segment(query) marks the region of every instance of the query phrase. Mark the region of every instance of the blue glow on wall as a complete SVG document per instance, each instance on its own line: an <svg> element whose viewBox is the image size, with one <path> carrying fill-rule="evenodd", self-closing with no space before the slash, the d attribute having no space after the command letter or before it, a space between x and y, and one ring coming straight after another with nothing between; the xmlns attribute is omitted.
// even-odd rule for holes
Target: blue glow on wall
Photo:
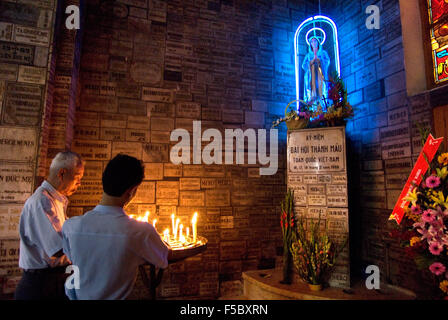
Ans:
<svg viewBox="0 0 448 320"><path fill-rule="evenodd" d="M331 18L321 15L316 15L305 20L300 24L296 30L294 38L295 78L296 76L296 89L297 109L299 109L299 101L304 99L304 77L305 73L302 69L302 64L309 50L310 46L309 39L313 37L317 38L320 44L320 48L328 54L330 61L329 69L327 74L332 75L335 71L339 77L341 73L339 53L338 32L336 25Z"/></svg>

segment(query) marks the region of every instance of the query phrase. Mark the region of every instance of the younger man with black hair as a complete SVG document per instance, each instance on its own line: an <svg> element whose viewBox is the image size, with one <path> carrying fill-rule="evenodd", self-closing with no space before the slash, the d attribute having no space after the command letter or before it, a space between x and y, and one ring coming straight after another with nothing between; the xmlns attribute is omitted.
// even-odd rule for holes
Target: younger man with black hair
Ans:
<svg viewBox="0 0 448 320"><path fill-rule="evenodd" d="M135 280L138 266L147 261L161 268L166 268L171 250L164 242L151 224L139 222L129 218L123 209L133 198L144 177L144 170L142 162L133 157L119 154L110 161L104 170L102 178L104 192L101 201L93 210L86 213L82 216L70 218L63 226L63 246L64 252L71 261L73 265L79 267L79 288L70 289L66 288L66 294L72 300L82 300L125 299L131 293Z"/></svg>

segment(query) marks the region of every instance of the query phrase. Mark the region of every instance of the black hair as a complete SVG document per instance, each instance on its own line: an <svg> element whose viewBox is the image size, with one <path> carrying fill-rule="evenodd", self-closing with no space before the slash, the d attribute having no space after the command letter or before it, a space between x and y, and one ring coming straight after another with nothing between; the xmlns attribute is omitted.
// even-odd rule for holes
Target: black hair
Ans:
<svg viewBox="0 0 448 320"><path fill-rule="evenodd" d="M102 176L103 191L109 196L120 197L130 188L138 185L144 180L144 166L142 162L134 157L123 154L118 154L111 160L110 160L105 169Z"/></svg>

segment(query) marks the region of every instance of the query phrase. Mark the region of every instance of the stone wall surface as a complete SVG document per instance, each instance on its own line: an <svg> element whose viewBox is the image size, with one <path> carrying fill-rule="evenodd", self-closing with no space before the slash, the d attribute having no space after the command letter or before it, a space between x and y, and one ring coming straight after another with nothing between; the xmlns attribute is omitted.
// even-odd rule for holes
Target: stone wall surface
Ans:
<svg viewBox="0 0 448 320"><path fill-rule="evenodd" d="M50 160L58 151L69 148L81 153L87 161L82 187L70 200L69 216L80 215L96 206L101 194L101 174L107 161L120 152L136 156L145 162L145 179L134 202L126 209L131 213L151 212L151 219L157 218L160 231L170 223L170 215L175 212L186 225L195 210L199 213L198 232L209 240L207 252L170 266L157 293L159 298L176 299L183 297L199 299L242 293L241 273L246 270L280 265L282 243L279 223L279 204L285 193L286 127L279 129L279 170L274 176L260 176L258 164L248 164L249 152L245 154L245 164L224 165L188 164L173 165L170 161L170 150L176 142L170 141L170 132L178 127L193 133L193 121L201 121L202 131L213 127L223 134L225 129L270 129L273 118L284 114L285 105L295 98L293 47L294 32L302 20L319 12L317 0L255 0L115 0L58 1L48 0L0 0L0 294L11 294L20 275L18 267L18 223L22 204L46 175ZM411 97L406 94L405 70L398 0L321 0L321 13L332 17L338 26L342 77L346 81L350 102L356 107L354 119L347 124L348 174L351 274L364 274L363 265L376 264L381 268L382 279L417 291L422 280L413 263L388 235L393 226L387 219L420 150L417 120L427 126L432 126L432 108L447 102L445 91L430 92ZM81 31L70 31L64 28L65 7L71 4L80 5L83 23ZM379 5L381 13L380 30L367 30L365 8L371 4ZM132 298L146 299L148 292L139 278Z"/></svg>
<svg viewBox="0 0 448 320"><path fill-rule="evenodd" d="M171 130L184 128L192 135L193 121L201 121L202 130L215 127L223 136L226 129L270 129L273 117L283 115L285 104L294 99L293 34L300 21L315 10L312 1L302 1L296 5L283 1L194 1L120 0L116 1L87 1L83 46L80 67L80 81L72 148L83 155L87 162L86 176L80 190L71 199L70 215L78 215L92 208L101 196L101 172L109 159L120 152L135 156L145 163L145 179L134 202L127 208L128 212L140 214L149 210L160 231L170 226L170 215L175 213L184 225L188 225L194 211L199 212L198 233L208 239L208 249L203 254L169 266L157 293L159 298L211 298L224 295L234 295L242 292L241 272L261 266L273 267L281 261L281 236L279 224L279 204L286 190L285 178L286 128L281 129L279 168L274 176L260 176L259 165L249 165L247 159L250 153L246 152L244 164L185 164L175 165L170 162L170 150L177 141L170 141ZM148 290L138 280L132 297L145 299Z"/></svg>
<svg viewBox="0 0 448 320"><path fill-rule="evenodd" d="M13 293L21 272L18 266L19 243L18 226L21 209L25 200L31 195L38 180L39 173L44 171L48 141L45 133L50 126L49 117L52 108L53 88L49 80L53 77L54 67L53 51L54 25L56 13L56 0L31 1L27 0L0 1L0 296Z"/></svg>
<svg viewBox="0 0 448 320"><path fill-rule="evenodd" d="M341 1L335 6L333 1L327 1L325 9L334 19L339 28L339 34L342 78L346 81L350 101L355 107L355 118L347 124L347 134L352 149L349 159L352 165L350 181L352 194L359 197L352 197L351 212L358 212L351 215L352 263L359 265L358 273L362 275L367 265L374 264L380 267L382 281L389 282L420 292L424 289L421 272L416 269L414 261L407 256L396 240L390 238L389 233L394 227L395 222L388 221L389 216L421 150L421 140L417 124L431 128L432 122L432 107L429 93L408 97L406 91L406 82L399 0L368 1L351 0ZM367 6L373 4L380 7L380 29L366 29L365 22L369 14L365 13Z"/></svg>

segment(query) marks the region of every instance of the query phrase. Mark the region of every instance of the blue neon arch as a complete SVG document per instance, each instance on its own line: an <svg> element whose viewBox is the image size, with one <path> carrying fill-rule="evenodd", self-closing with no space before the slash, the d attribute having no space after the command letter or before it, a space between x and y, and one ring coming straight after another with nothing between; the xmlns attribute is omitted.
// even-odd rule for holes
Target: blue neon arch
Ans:
<svg viewBox="0 0 448 320"><path fill-rule="evenodd" d="M301 98L301 91L300 87L301 75L301 66L299 61L301 52L299 50L299 38L302 31L306 30L311 25L313 25L313 29L319 30L323 33L325 38L328 37L324 30L322 28L323 24L330 26L332 31L333 48L334 66L339 77L340 75L340 61L339 52L338 33L336 25L333 20L328 17L321 15L316 15L305 20L300 24L296 30L294 38L294 47L295 67L296 85L296 89L297 109L299 109L299 102ZM307 33L304 39L307 39L307 36L312 29L308 29ZM320 27L315 27L317 23Z"/></svg>

